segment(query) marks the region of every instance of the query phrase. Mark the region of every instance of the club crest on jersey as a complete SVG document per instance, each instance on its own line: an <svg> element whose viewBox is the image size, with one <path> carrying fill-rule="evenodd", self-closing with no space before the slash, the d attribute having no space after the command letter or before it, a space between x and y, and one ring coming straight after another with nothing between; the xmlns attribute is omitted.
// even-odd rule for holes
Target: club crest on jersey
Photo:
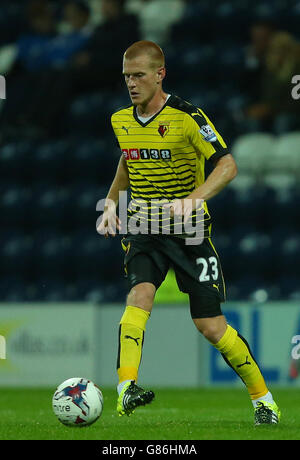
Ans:
<svg viewBox="0 0 300 460"><path fill-rule="evenodd" d="M161 137L165 137L168 132L169 132L169 124L159 124L159 126L158 131L161 136Z"/></svg>
<svg viewBox="0 0 300 460"><path fill-rule="evenodd" d="M214 142L217 140L217 136L209 124L205 125L202 125L199 131L202 135L204 140L207 142Z"/></svg>

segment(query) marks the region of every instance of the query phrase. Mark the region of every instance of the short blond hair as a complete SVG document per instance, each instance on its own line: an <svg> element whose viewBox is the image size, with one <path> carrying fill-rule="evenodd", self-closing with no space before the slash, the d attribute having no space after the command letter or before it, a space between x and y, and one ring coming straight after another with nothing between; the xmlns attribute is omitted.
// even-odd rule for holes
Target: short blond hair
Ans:
<svg viewBox="0 0 300 460"><path fill-rule="evenodd" d="M165 67L165 57L163 52L161 48L155 43L151 41L141 40L143 41L138 41L134 43L126 50L124 54L124 58L129 60L134 59L141 56L148 56L150 60L150 67L156 68Z"/></svg>

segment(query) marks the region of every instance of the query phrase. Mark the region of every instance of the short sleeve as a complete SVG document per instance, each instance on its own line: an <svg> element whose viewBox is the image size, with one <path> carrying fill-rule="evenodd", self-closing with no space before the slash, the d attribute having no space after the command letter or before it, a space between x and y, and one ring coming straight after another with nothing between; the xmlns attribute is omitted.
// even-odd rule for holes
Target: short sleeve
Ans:
<svg viewBox="0 0 300 460"><path fill-rule="evenodd" d="M218 133L214 125L201 109L195 107L195 112L187 113L185 116L183 128L184 132L184 136L187 142L191 143L198 153L204 155L207 160L214 161L227 154L228 152L227 146L221 135Z"/></svg>

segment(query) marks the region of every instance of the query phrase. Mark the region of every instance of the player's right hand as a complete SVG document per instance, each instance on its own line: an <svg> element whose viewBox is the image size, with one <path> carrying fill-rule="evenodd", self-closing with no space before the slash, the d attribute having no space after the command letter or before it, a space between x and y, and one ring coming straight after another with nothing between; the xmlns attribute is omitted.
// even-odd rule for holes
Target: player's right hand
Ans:
<svg viewBox="0 0 300 460"><path fill-rule="evenodd" d="M99 225L97 225L97 232L104 235L107 239L110 236L115 236L116 234L116 230L120 231L121 229L121 221L117 215L116 212L116 208L114 207L110 207L104 211L102 217L101 221Z"/></svg>

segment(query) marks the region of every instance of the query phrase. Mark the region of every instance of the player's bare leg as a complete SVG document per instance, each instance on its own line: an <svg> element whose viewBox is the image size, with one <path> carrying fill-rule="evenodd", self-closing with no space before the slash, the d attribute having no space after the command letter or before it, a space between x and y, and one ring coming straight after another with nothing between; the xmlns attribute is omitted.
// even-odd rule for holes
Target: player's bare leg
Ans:
<svg viewBox="0 0 300 460"><path fill-rule="evenodd" d="M278 423L280 418L280 412L270 392L267 387L260 370L251 352L249 345L246 341L237 331L227 324L225 316L220 315L212 318L198 318L193 320L197 328L212 345L218 349L227 363L239 376L247 387L251 399L254 407L254 411L255 425Z"/></svg>
<svg viewBox="0 0 300 460"><path fill-rule="evenodd" d="M118 392L119 394L117 408L119 415L129 415L133 412L135 408L150 403L153 399L155 394L151 391L146 391L137 385L138 372L141 359L145 328L151 312L156 289L152 283L140 283L133 287L129 293L127 299L127 305L120 322L119 337L119 346L117 367L119 378Z"/></svg>

